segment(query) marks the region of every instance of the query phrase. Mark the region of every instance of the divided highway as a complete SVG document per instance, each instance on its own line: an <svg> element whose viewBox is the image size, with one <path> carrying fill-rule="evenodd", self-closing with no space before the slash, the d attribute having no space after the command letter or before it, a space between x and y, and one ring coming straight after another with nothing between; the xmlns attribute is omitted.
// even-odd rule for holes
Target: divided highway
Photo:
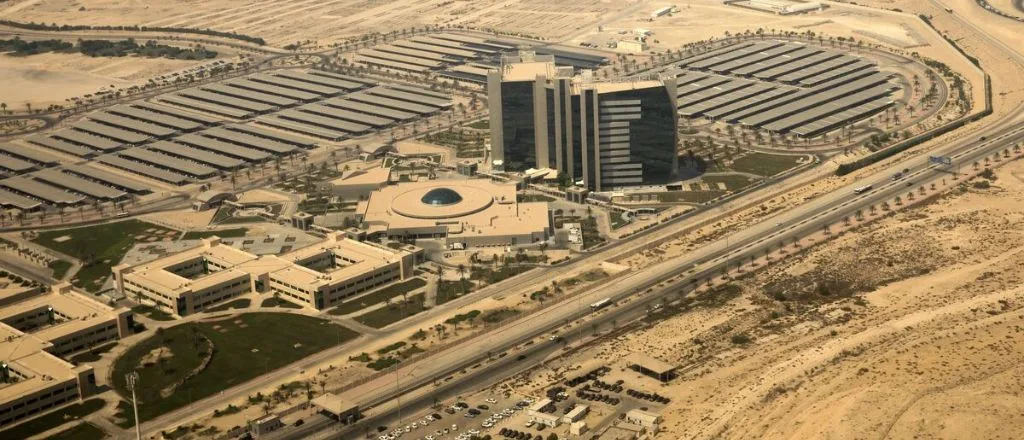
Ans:
<svg viewBox="0 0 1024 440"><path fill-rule="evenodd" d="M754 255L762 255L781 241L804 236L820 231L827 225L836 223L856 212L933 183L939 186L944 177L950 185L957 166L971 167L973 163L1024 140L1023 110L1019 108L1013 114L972 137L955 141L924 154L891 165L853 183L696 250L686 255L641 269L614 280L597 289L525 317L512 324L467 341L459 346L434 355L429 359L399 368L395 372L343 393L345 397L365 408L379 407L365 423L393 418L395 396L411 399L406 406L446 395L452 390L470 383L478 388L496 382L509 375L509 359L521 354L533 358L534 350L542 350L546 339L524 351L512 351L501 361L483 365L472 372L471 376L433 386L436 381L522 343L560 329L566 323L590 314L589 304L604 298L611 298L616 301L632 296L679 274L689 273L683 280L644 296L643 300L596 314L590 322L600 326L613 320L624 322L624 318L650 303L660 301L663 295L692 288L691 280L712 277L719 273L731 262ZM953 157L954 163L950 170L937 169L929 163L927 155L944 155ZM905 169L909 170L901 180L891 181L891 175ZM363 432L338 432L343 438L361 437ZM286 434L282 438L307 437L312 433L305 429L297 435ZM856 195L853 189L871 184L871 190ZM425 391L420 387L435 387Z"/></svg>

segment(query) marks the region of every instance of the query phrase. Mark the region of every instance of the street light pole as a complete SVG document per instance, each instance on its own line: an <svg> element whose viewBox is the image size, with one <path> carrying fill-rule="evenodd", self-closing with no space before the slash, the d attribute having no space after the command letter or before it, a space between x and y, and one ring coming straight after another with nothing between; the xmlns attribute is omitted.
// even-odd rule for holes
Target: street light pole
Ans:
<svg viewBox="0 0 1024 440"><path fill-rule="evenodd" d="M132 400L137 439L138 440L142 440L141 431L141 424L139 419L136 395L136 386L139 379L139 374L135 371L126 374L126 382L128 387L132 394Z"/></svg>

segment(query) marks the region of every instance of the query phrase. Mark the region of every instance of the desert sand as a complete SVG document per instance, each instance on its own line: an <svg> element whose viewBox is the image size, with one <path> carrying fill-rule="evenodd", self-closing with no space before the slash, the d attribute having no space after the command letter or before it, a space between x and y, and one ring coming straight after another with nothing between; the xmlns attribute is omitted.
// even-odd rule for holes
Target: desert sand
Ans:
<svg viewBox="0 0 1024 440"><path fill-rule="evenodd" d="M95 93L104 89L119 88L145 83L150 77L166 72L182 69L198 63L193 61L128 57L114 59L108 58L95 58L77 54L40 54L27 57L14 57L0 54L0 71L4 72L4 80L0 86L0 100L8 104L8 109L12 111L25 111L25 102L30 102L34 108L43 108L51 104L65 105L67 98Z"/></svg>

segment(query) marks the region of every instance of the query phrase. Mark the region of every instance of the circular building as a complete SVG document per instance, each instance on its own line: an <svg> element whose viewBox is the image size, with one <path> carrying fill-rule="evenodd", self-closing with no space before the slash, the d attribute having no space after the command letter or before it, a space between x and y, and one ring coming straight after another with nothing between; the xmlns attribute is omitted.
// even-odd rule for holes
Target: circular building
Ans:
<svg viewBox="0 0 1024 440"><path fill-rule="evenodd" d="M497 183L487 180L458 180L414 182L387 186L371 193L367 201L360 202L358 213L368 226L368 236L381 235L400 240L441 239L447 246L458 243L464 246L503 246L529 244L547 240L551 224L547 206L545 202L521 203L516 202L516 185Z"/></svg>

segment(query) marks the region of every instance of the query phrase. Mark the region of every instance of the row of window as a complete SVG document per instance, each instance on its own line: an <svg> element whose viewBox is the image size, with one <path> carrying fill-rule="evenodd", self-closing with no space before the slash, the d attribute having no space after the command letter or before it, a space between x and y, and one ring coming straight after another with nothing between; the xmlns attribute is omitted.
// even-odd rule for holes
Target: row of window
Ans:
<svg viewBox="0 0 1024 440"><path fill-rule="evenodd" d="M75 394L59 398L38 407L32 408L27 411L6 418L0 419L0 426L4 426L49 409L77 399L78 395L76 391ZM22 403L0 410L0 414L2 414L18 409L25 406L25 403Z"/></svg>

